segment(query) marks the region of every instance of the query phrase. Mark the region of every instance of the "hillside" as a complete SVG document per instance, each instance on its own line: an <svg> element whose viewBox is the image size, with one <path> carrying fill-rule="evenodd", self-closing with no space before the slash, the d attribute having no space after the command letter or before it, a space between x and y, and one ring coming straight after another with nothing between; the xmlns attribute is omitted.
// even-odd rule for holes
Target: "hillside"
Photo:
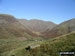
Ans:
<svg viewBox="0 0 75 56"><path fill-rule="evenodd" d="M60 24L55 27L50 31L51 30L46 30L46 31L42 33L46 35L43 36L50 37L54 37L62 35L69 33L73 31L75 31L75 19L71 19L71 20L66 21Z"/></svg>
<svg viewBox="0 0 75 56"><path fill-rule="evenodd" d="M62 51L75 51L75 37L74 39L75 35L75 32L72 31L75 31L75 19L72 19L64 22L58 25L55 24L51 22L39 20L32 19L34 20L17 19L13 16L5 14L0 14L0 56L59 56L59 52ZM55 38L50 38L53 37Z"/></svg>
<svg viewBox="0 0 75 56"><path fill-rule="evenodd" d="M17 56L60 56L59 52L62 51L75 51L75 32L71 32L73 33L69 33L69 34L58 37L55 38L50 40L45 41L40 44L40 47L38 47L28 50L26 50L24 46L18 49L17 49L3 55L10 56L14 56L12 55ZM66 56L65 54L64 56ZM71 54L71 56L72 56L72 55ZM73 56L74 56L74 55L73 54Z"/></svg>
<svg viewBox="0 0 75 56"><path fill-rule="evenodd" d="M54 22L40 20L34 19L30 20L21 19L17 20L26 27L32 31L36 33L37 31L38 33L46 31L48 28L50 30L56 26L56 24L52 23Z"/></svg>
<svg viewBox="0 0 75 56"><path fill-rule="evenodd" d="M31 38L33 36L37 36L31 32L31 31L26 28L20 23L19 23L15 17L10 15L4 14L0 14L0 39L4 39L15 38L22 38L20 39L24 38L23 39Z"/></svg>

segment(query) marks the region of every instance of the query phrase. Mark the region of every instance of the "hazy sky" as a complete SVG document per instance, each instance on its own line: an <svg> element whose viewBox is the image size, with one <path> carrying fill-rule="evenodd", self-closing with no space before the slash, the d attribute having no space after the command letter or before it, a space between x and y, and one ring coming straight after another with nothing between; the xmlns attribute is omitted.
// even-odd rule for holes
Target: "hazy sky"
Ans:
<svg viewBox="0 0 75 56"><path fill-rule="evenodd" d="M16 18L20 18L29 19L27 20L32 19L39 19L43 20L50 21L57 23L60 23L66 20L68 20L74 18L75 18L75 0L0 0L0 13L5 14L10 14L16 17Z"/></svg>

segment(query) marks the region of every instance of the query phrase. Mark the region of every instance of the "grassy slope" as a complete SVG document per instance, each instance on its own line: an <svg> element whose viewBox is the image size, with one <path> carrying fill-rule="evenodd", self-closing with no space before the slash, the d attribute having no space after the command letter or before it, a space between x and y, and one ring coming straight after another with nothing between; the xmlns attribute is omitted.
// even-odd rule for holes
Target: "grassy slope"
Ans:
<svg viewBox="0 0 75 56"><path fill-rule="evenodd" d="M45 32L44 33L45 36L50 38L59 36L70 33L70 32L75 31L75 18L73 18L73 19L65 21L58 25L50 31L48 30Z"/></svg>
<svg viewBox="0 0 75 56"><path fill-rule="evenodd" d="M3 56L3 55L6 56L7 53L10 54L9 52L11 52L18 49L28 47L26 46L31 45L35 43L39 43L41 39L42 40L43 40L45 39L40 37L36 38L36 36L34 39L26 40L17 40L16 38L14 39L0 39L0 55ZM34 41L37 40L39 41ZM7 54L7 56L8 56L8 55Z"/></svg>
<svg viewBox="0 0 75 56"><path fill-rule="evenodd" d="M34 38L32 37L37 35L35 34L34 34L20 23L18 21L15 17L10 15L4 14L0 14L0 39L7 39L11 38L9 39L14 38L27 38L25 40L30 38Z"/></svg>
<svg viewBox="0 0 75 56"><path fill-rule="evenodd" d="M20 48L13 51L9 52L10 53L6 55L9 56L10 56L14 54L16 56L59 56L59 52L62 51L75 51L75 32L72 33L58 37L51 40L46 41L42 43L40 47L36 48L33 49L29 51L24 49L26 48L24 46Z"/></svg>
<svg viewBox="0 0 75 56"><path fill-rule="evenodd" d="M47 30L47 29L51 29L50 30L56 26L57 25L52 22L45 21L41 20L32 19L32 20L18 19L19 22L26 27L28 27L26 28L32 30L30 31L39 32L43 32Z"/></svg>

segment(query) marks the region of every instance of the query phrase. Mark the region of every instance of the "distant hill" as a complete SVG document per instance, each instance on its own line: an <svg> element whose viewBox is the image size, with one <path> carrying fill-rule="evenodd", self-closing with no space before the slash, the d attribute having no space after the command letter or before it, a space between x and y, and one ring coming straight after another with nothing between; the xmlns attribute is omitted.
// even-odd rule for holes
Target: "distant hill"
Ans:
<svg viewBox="0 0 75 56"><path fill-rule="evenodd" d="M33 36L37 36L31 32L31 31L26 28L20 23L18 21L15 17L10 15L4 14L0 14L0 39L4 39L15 38L21 38L19 37L23 38L22 37L25 39Z"/></svg>
<svg viewBox="0 0 75 56"><path fill-rule="evenodd" d="M69 33L73 31L75 31L75 19L72 19L64 22L58 25L53 23L54 22L39 20L35 19L31 20L19 19L17 19L13 16L5 14L0 14L0 39L6 38L5 39L10 38L14 37L13 38L17 37L30 38L38 37L39 35L47 38L48 36L49 38L58 36L63 35Z"/></svg>
<svg viewBox="0 0 75 56"><path fill-rule="evenodd" d="M17 20L27 28L32 31L36 33L37 31L38 33L46 31L48 28L50 30L56 26L56 24L52 22L48 21L46 21L34 19L30 20L21 19Z"/></svg>
<svg viewBox="0 0 75 56"><path fill-rule="evenodd" d="M75 19L71 19L71 20L66 21L58 25L51 30L47 30L42 34L45 34L46 37L54 37L62 35L69 33L73 31L75 31Z"/></svg>

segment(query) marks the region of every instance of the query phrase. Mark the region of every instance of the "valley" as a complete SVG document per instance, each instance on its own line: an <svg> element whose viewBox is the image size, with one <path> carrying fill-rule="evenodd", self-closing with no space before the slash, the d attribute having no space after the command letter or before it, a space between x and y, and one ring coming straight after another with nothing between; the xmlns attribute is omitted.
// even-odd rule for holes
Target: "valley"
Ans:
<svg viewBox="0 0 75 56"><path fill-rule="evenodd" d="M50 21L37 20L35 19L30 20L22 19L18 19L15 17L11 15L5 14L0 14L0 56L59 56L59 52L62 51L75 51L75 18L72 19L61 23L60 24L56 24Z"/></svg>

